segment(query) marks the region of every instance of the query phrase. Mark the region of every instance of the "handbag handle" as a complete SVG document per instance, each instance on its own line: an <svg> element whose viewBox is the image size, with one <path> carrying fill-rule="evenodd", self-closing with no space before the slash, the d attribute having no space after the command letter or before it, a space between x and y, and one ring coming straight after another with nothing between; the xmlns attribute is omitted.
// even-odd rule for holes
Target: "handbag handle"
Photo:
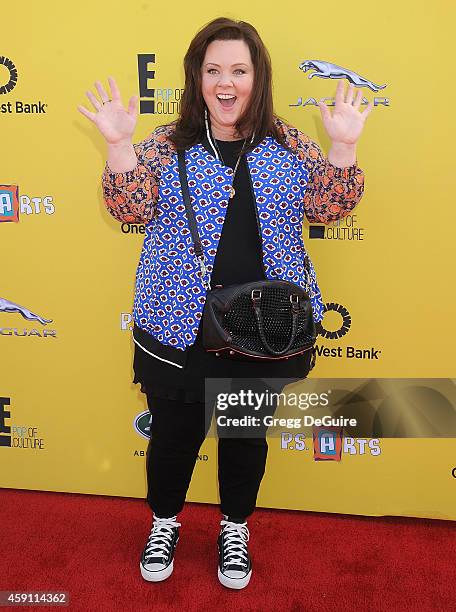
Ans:
<svg viewBox="0 0 456 612"><path fill-rule="evenodd" d="M203 284L206 289L211 289L210 282L205 280L208 271L206 266L204 253L198 232L196 220L191 203L186 170L185 155L185 150L178 150L178 167L181 186L184 202L186 209L190 230L194 246L195 253L201 270L201 276Z"/></svg>
<svg viewBox="0 0 456 612"><path fill-rule="evenodd" d="M297 302L292 300L293 294L290 297L292 313L292 327L289 341L285 348L281 350L275 350L269 345L264 332L263 323L260 305L261 291L253 289L251 294L253 307L258 327L260 338L264 346L269 353L279 356L286 353L291 347L295 339L297 328L297 320L299 308L299 296L295 294L298 299ZM260 294L258 296L254 296L255 291Z"/></svg>

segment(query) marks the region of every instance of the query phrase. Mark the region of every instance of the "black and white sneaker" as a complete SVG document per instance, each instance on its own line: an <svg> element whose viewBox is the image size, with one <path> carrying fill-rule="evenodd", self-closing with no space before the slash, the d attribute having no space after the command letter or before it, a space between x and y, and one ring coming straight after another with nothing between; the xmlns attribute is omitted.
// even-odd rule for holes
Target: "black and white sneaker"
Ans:
<svg viewBox="0 0 456 612"><path fill-rule="evenodd" d="M247 586L250 580L252 572L252 563L248 553L247 543L250 536L246 521L243 523L238 523L223 519L220 523L222 527L218 540L219 559L218 572L218 576L219 580L224 586L235 589L241 589Z"/></svg>
<svg viewBox="0 0 456 612"><path fill-rule="evenodd" d="M142 577L148 581L162 581L169 577L173 571L173 561L175 548L179 539L179 528L182 524L176 521L177 516L169 518L157 518L154 513L152 528L140 560L140 568Z"/></svg>

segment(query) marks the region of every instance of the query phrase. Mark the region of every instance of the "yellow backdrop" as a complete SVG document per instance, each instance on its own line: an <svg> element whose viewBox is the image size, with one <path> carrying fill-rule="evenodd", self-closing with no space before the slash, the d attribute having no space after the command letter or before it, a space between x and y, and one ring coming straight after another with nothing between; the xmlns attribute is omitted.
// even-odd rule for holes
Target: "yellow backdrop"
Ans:
<svg viewBox="0 0 456 612"><path fill-rule="evenodd" d="M106 154L102 136L76 109L95 80L115 75L126 102L132 94L141 94L141 111L134 141L143 140L154 127L176 117L183 81L182 58L196 29L219 14L212 2L180 3L173 7L145 0L84 2L69 7L63 2L46 0L8 6L8 20L19 27L3 29L0 45L0 239L2 262L0 293L0 486L138 497L145 497L145 452L148 440L135 429L136 418L146 410L145 398L132 383L132 343L129 329L135 272L143 235L115 222L104 209L99 181ZM385 0L381 9L348 0L342 12L336 0L312 7L287 0L277 5L234 0L225 15L254 23L269 48L273 63L276 112L320 143L327 154L329 145L315 100L334 97L337 81L310 76L298 68L303 61L318 60L335 64L372 84L362 89L366 99L376 101L358 146L358 162L366 173L365 196L352 215L334 226L304 228L304 239L313 259L328 310L323 323L326 332L341 330L336 336L319 338L320 355L312 377L454 377L454 291L449 264L454 261L453 223L455 176L453 168L454 126L451 101L454 96L452 52L454 4ZM375 515L390 514L456 519L456 446L451 439L382 440L371 448L356 440L339 461L315 461L310 440L303 451L280 449L280 439L271 439L268 469L258 501L262 506ZM202 449L188 499L195 501L217 502L215 441L208 438ZM350 350L369 349L371 357L350 357ZM20 306L25 318L10 303Z"/></svg>

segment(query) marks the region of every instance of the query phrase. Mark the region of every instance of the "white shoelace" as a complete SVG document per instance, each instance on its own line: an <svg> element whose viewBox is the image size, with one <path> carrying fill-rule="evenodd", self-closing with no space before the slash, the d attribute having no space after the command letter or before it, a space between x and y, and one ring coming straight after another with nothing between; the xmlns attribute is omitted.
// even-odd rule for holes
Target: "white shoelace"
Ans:
<svg viewBox="0 0 456 612"><path fill-rule="evenodd" d="M223 519L220 524L224 527L223 531L225 564L233 564L240 565L244 567L248 567L247 544L250 536L247 524L235 523Z"/></svg>
<svg viewBox="0 0 456 612"><path fill-rule="evenodd" d="M182 525L176 521L177 516L169 518L159 518L154 515L154 520L153 524L146 548L145 560L156 557L166 559L168 556L173 534L173 529Z"/></svg>

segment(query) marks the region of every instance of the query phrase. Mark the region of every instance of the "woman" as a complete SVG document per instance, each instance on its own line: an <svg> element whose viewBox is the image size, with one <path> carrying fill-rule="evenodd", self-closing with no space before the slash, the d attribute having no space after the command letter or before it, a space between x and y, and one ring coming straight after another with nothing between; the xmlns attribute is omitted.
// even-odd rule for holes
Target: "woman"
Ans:
<svg viewBox="0 0 456 612"><path fill-rule="evenodd" d="M360 113L361 89L353 100L353 85L346 94L341 80L337 86L334 113L320 103L321 118L333 144L326 160L317 144L273 114L270 58L256 30L250 24L219 18L206 25L192 41L184 59L185 85L179 120L159 128L138 145L131 145L137 117L137 96L133 96L125 110L115 81L110 77L111 99L99 81L95 84L101 101L91 91L86 93L96 112L78 106L79 111L95 123L108 143L108 158L102 179L107 210L119 221L146 224L145 239L137 272L134 304L135 380L145 392L152 417L147 462L148 488L147 501L153 512L152 528L140 560L141 575L147 580L160 581L171 575L180 525L176 516L182 510L198 452L208 430L204 399L204 380L208 377L258 378L277 377L304 379L313 365L309 351L293 358L266 363L242 362L220 358L204 350L201 341L201 319L207 290L198 272L179 179L176 150L185 150L188 181L212 287L279 277L307 288L311 296L314 320L320 322L324 309L313 266L302 242L303 213L310 221L327 223L347 216L363 195L364 176L356 161L356 144L372 105ZM248 548L249 532L246 519L253 513L266 462L267 444L264 431L260 437L219 438L218 448L220 500L223 517L218 543L219 557L218 578L223 585L240 590L248 584L253 570Z"/></svg>

